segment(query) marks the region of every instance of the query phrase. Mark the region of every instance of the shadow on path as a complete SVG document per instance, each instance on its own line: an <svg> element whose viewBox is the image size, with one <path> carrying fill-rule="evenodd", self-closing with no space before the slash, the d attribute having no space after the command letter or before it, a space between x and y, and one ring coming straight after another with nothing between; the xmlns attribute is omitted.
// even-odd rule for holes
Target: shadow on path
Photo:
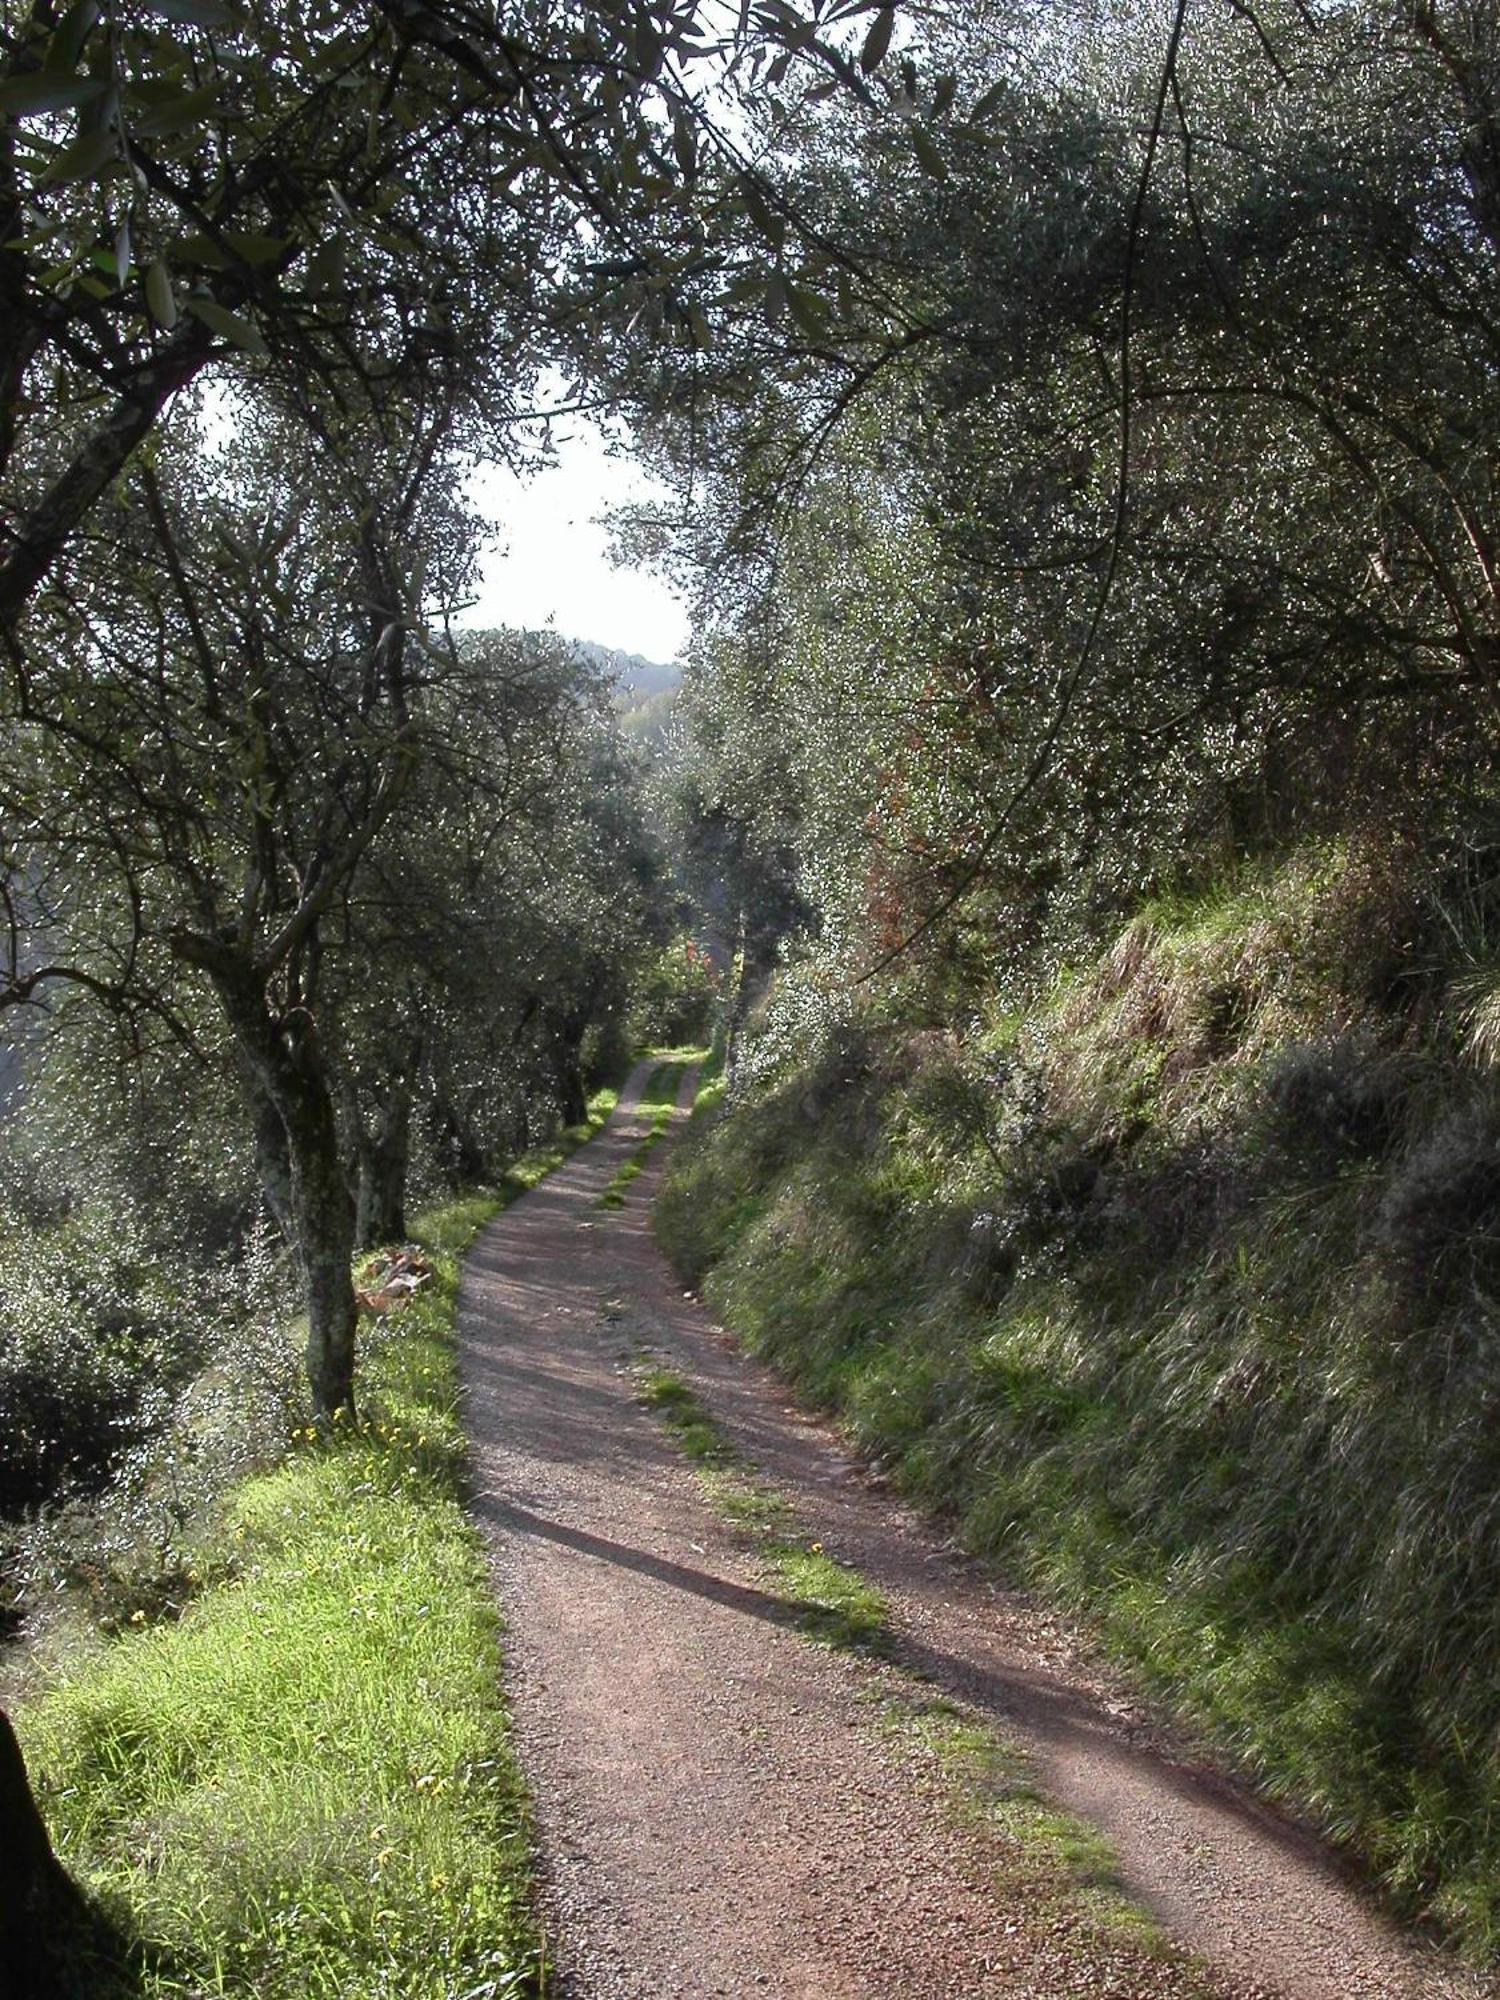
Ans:
<svg viewBox="0 0 1500 2000"><path fill-rule="evenodd" d="M897 1630L880 1656L938 1691L981 1706L999 1724L1023 1722L1028 1731L1054 1745L1087 1746L1091 1754L1149 1771L1163 1784L1184 1798L1202 1799L1207 1792L1218 1809L1304 1862L1312 1859L1336 1877L1343 1873L1311 1834L1258 1805L1230 1783L1172 1761L1152 1749L1120 1742L1117 1722L1088 1697L1059 1686L1046 1686L1036 1676L982 1668ZM817 1613L805 1603L740 1583L542 1515L496 1495L480 1495L474 1509L486 1525L502 1532L544 1540L786 1630L804 1630Z"/></svg>

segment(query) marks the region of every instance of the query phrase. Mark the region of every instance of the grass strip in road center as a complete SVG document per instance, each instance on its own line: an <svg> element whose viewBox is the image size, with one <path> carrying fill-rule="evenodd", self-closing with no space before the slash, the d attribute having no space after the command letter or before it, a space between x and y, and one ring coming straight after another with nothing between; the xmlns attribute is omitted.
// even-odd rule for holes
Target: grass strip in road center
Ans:
<svg viewBox="0 0 1500 2000"><path fill-rule="evenodd" d="M635 1370L640 1399L658 1414L697 1466L710 1499L722 1516L753 1540L756 1553L772 1573L801 1630L822 1643L867 1653L882 1653L889 1645L888 1608L881 1594L852 1568L829 1555L820 1541L799 1533L790 1505L770 1487L754 1477L736 1457L715 1420L685 1380L670 1369L644 1362Z"/></svg>
<svg viewBox="0 0 1500 2000"><path fill-rule="evenodd" d="M642 1092L640 1106L653 1112L652 1124L646 1135L616 1173L598 1200L598 1207L616 1209L623 1206L629 1186L643 1171L652 1151L669 1128L675 1107L685 1063L669 1062L656 1066Z"/></svg>
<svg viewBox="0 0 1500 2000"><path fill-rule="evenodd" d="M1045 1798L1025 1751L973 1708L935 1691L921 1674L902 1665L887 1602L874 1584L798 1528L791 1502L746 1465L686 1378L640 1353L632 1369L640 1399L668 1428L691 1460L715 1512L745 1535L772 1575L806 1637L866 1657L875 1676L865 1693L878 1709L882 1729L908 1756L924 1761L941 1781L947 1808L960 1823L988 1833L997 1892L1025 1913L1028 1926L1044 1930L1061 1925L1115 1969L1139 1965L1142 1984L1129 1990L1170 1992L1173 2000L1209 2000L1221 1991L1200 1963L1178 1946L1122 1883L1117 1855L1096 1827Z"/></svg>

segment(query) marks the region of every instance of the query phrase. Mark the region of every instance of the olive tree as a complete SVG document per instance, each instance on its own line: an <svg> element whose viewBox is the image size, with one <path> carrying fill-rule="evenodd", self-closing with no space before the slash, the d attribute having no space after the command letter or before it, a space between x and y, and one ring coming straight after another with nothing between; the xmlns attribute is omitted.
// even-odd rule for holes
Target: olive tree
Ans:
<svg viewBox="0 0 1500 2000"><path fill-rule="evenodd" d="M900 311L801 312L800 338L774 352L758 322L716 356L720 402L662 372L642 393L662 467L706 500L677 550L702 580L703 670L746 738L774 714L789 752L805 887L840 914L838 949L858 972L956 936L991 970L1104 917L1183 862L1327 822L1359 800L1422 800L1493 758L1495 484L1488 434L1495 374L1494 107L1500 52L1486 15L1439 4L1334 10L1037 10L1030 44L988 12L912 38L879 99L833 102L794 134L805 208L878 274Z"/></svg>
<svg viewBox="0 0 1500 2000"><path fill-rule="evenodd" d="M203 490L201 440L148 454L114 492L98 569L88 562L94 539L75 550L68 581L34 610L10 720L37 755L8 778L9 895L14 916L25 916L39 882L57 880L61 893L12 934L11 991L46 978L71 978L123 1008L173 1013L173 989L186 970L208 981L287 1167L286 1196L308 1282L310 1376L315 1407L324 1417L352 1399L354 1309L349 1266L355 1218L344 1179L320 1010L327 934L366 855L400 809L421 756L442 649L424 624L428 604L456 590L467 551L451 490L432 477L433 440L412 410L412 431L379 461L352 462L339 439L310 459L298 424L282 411L241 407L213 487ZM44 931L55 956L24 971L27 932ZM127 550L132 591L118 595Z"/></svg>

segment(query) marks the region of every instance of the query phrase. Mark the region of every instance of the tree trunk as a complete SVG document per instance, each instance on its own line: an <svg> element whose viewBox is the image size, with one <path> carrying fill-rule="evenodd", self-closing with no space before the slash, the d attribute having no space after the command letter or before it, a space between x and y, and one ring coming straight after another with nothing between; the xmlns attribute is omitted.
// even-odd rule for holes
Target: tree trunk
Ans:
<svg viewBox="0 0 1500 2000"><path fill-rule="evenodd" d="M273 1088L288 1133L293 1213L305 1272L309 1327L306 1360L314 1414L320 1421L354 1407L354 1385L356 1312L351 1265L354 1251L355 1208L344 1173L333 1101L316 1050L302 1052Z"/></svg>
<svg viewBox="0 0 1500 2000"><path fill-rule="evenodd" d="M256 1128L256 1165L263 1196L274 1221L288 1243L297 1246L297 1232L292 1197L291 1168L286 1127L273 1101L257 1081L252 1080L251 1090Z"/></svg>
<svg viewBox="0 0 1500 2000"><path fill-rule="evenodd" d="M726 1023L725 1079L731 1092L735 1087L742 1044L742 1035L753 997L751 985L752 976L749 920L742 908L739 921L737 948L732 961L733 983Z"/></svg>
<svg viewBox="0 0 1500 2000"><path fill-rule="evenodd" d="M28 1779L20 1747L7 1715L0 1709L0 1967L9 1981L4 1990L26 1997L44 1991L46 1957L60 1908L78 1903L77 1893L57 1860Z"/></svg>
<svg viewBox="0 0 1500 2000"><path fill-rule="evenodd" d="M753 1008L765 992L777 964L777 932L754 922L747 912L742 915L736 980L726 1027L726 1080L731 1090L735 1085L743 1044L743 1033Z"/></svg>
<svg viewBox="0 0 1500 2000"><path fill-rule="evenodd" d="M368 1135L361 1124L358 1133L359 1172L357 1206L356 1243L361 1250L406 1240L404 1197L410 1150L410 1115L413 1091L409 1074L395 1077L381 1106L374 1136Z"/></svg>
<svg viewBox="0 0 1500 2000"><path fill-rule="evenodd" d="M586 1122L588 1111L587 1095L576 1050L564 1050L559 1067L559 1085L562 1107L562 1123L567 1126L575 1126Z"/></svg>
<svg viewBox="0 0 1500 2000"><path fill-rule="evenodd" d="M492 1177L490 1157L485 1147L474 1131L472 1121L467 1115L449 1111L449 1135L453 1152L454 1174L459 1185L483 1183Z"/></svg>
<svg viewBox="0 0 1500 2000"><path fill-rule="evenodd" d="M196 937L175 940L180 954L206 967L257 1087L275 1110L285 1131L289 1205L304 1271L308 1314L307 1370L315 1418L326 1422L340 1410L353 1411L356 1313L352 1275L356 1207L343 1168L334 1102L314 1019L307 1007L294 1007L279 1015L272 1007L265 973L230 946Z"/></svg>
<svg viewBox="0 0 1500 2000"><path fill-rule="evenodd" d="M561 1015L551 1014L553 1037L553 1067L558 1089L562 1123L566 1126L583 1124L587 1118L587 1093L582 1070L581 1053L589 1017L588 1007Z"/></svg>

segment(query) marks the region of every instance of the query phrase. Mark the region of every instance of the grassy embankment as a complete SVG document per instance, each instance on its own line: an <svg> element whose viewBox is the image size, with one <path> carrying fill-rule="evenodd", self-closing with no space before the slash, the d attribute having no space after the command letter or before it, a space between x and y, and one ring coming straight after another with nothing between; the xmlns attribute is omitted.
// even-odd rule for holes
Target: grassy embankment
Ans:
<svg viewBox="0 0 1500 2000"><path fill-rule="evenodd" d="M476 1535L464 1510L465 1455L452 1341L461 1253L478 1228L597 1130L614 1104L612 1090L593 1099L590 1121L516 1164L501 1183L424 1215L413 1234L435 1264L435 1282L367 1342L359 1425L325 1443L304 1432L282 1463L239 1485L205 1535L196 1568L203 1587L179 1619L66 1651L16 1718L60 1852L104 1920L63 1987L92 1995L379 1996L521 1995L544 1989L543 1953L532 1915L526 1806L499 1688L499 1624Z"/></svg>
<svg viewBox="0 0 1500 2000"><path fill-rule="evenodd" d="M993 1007L964 1037L888 1026L848 1031L680 1148L657 1210L662 1242L731 1326L848 1426L908 1491L957 1518L968 1541L1094 1622L1118 1653L1260 1778L1366 1857L1405 1908L1435 1917L1482 1960L1500 1951L1500 1279L1500 914L1473 880L1370 845L1335 848L1246 875L1210 897L1147 908L1097 961L1055 981L1022 1011Z"/></svg>

